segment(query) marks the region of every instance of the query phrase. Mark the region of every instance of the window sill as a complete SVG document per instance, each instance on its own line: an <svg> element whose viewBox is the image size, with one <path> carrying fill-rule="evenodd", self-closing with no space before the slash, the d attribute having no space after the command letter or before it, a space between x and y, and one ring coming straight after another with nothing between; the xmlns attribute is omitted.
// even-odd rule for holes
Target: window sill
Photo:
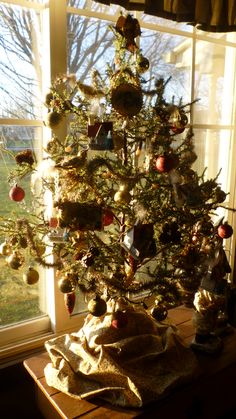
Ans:
<svg viewBox="0 0 236 419"><path fill-rule="evenodd" d="M60 335L72 332L81 328L82 322L83 318L84 320L85 312L83 315L79 314L78 319L78 323L76 327L74 321L70 328L69 326L62 331L61 330L56 333L48 329L43 332L32 335L28 338L22 339L23 333L17 338L15 335L15 339L10 342L5 344L0 347L0 369L21 362L25 359L43 350L45 350L44 345L45 341L46 341Z"/></svg>

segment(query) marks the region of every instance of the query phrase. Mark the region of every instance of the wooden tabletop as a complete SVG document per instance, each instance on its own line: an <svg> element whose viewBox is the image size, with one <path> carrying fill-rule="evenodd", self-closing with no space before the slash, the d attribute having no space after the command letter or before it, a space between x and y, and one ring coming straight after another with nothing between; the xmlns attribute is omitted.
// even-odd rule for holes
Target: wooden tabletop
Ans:
<svg viewBox="0 0 236 419"><path fill-rule="evenodd" d="M112 419L149 418L153 418L154 411L158 413L158 417L168 417L168 409L170 415L173 414L173 409L178 409L180 412L184 405L186 410L191 413L191 409L195 409L194 404L196 399L201 397L201 402L206 404L204 400L210 399L208 385L210 381L212 388L218 373L222 375L226 370L227 380L235 365L234 375L236 371L236 331L224 339L224 348L222 353L216 357L203 354L197 354L200 368L200 376L190 385L185 385L181 388L175 389L171 395L166 398L148 406L144 409L127 409L116 407L96 399L91 399L91 401L75 399L47 385L44 375L44 368L50 360L48 353L44 352L38 355L25 360L23 364L35 382L37 387L49 402L55 414L47 417L73 419L77 419L82 417L86 419L107 418ZM192 323L193 310L182 306L177 308L170 310L168 317L170 321L177 325L181 335L188 345L194 336L194 329ZM213 396L217 398L217 388L220 392L220 386L216 386ZM208 418L211 419L212 409L209 407ZM228 405L231 400L230 401L225 395ZM218 409L216 402L215 409Z"/></svg>

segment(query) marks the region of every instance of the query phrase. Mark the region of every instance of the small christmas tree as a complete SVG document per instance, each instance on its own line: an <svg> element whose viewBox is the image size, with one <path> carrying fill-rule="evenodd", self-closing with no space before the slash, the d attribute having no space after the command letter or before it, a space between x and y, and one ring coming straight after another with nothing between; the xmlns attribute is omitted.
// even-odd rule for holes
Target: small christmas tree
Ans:
<svg viewBox="0 0 236 419"><path fill-rule="evenodd" d="M194 149L192 129L188 127L188 114L192 105L165 101L165 90L170 79L157 78L152 90L145 89L144 73L149 69L149 62L137 46L136 39L141 34L139 22L130 15L120 17L112 29L115 40L115 53L114 62L107 70L105 81L97 70L93 71L90 85L83 84L72 75L57 77L45 99L48 110L46 125L56 132L45 148L45 160L37 165L31 152L27 150L16 155L17 170L11 176L12 187L9 198L20 202L24 197L24 191L15 181L32 170L39 209L37 215L26 218L4 220L4 227L7 237L2 249L8 253L7 262L14 270L23 265L25 243L29 246L36 262L45 267L55 267L57 271L58 285L65 298L65 304L70 314L73 310L77 290L87 296L89 313L95 318L109 317L111 329L125 330L130 320L129 306L141 306L158 322L165 319L170 308L185 302L191 304L200 285L208 292L213 292L227 282L225 278L230 269L223 248L223 239L232 236L232 227L222 221L213 225L212 217L227 196L218 184L217 179L205 180L204 173L200 176L191 168L197 157ZM66 118L70 128L68 135L62 140L57 137L56 130ZM207 341L212 330L200 330L194 346L198 347ZM24 275L27 283L35 283L38 279L37 270L31 267ZM52 198L52 207L45 207L45 193ZM203 304L203 312L197 310L200 317L207 311L207 303ZM53 253L55 262L48 262L48 253ZM212 274L212 269L221 265L219 269ZM39 193L38 178L42 188Z"/></svg>

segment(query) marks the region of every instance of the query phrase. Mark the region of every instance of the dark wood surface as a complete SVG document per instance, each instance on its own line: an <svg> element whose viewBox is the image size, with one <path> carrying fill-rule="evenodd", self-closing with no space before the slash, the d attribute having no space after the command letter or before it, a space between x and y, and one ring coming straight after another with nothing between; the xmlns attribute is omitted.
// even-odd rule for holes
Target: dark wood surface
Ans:
<svg viewBox="0 0 236 419"><path fill-rule="evenodd" d="M28 359L24 361L24 365L36 384L36 390L38 401L38 405L45 418L51 419L64 418L68 419L89 418L115 419L148 418L161 418L202 419L206 418L208 419L223 418L225 413L233 409L236 404L235 386L236 370L236 332L234 332L224 338L224 347L222 353L216 356L212 356L203 354L197 354L197 356L200 372L199 376L190 384L182 386L174 390L169 396L142 409L124 409L112 406L94 399L89 401L75 399L47 385L44 375L44 368L50 360L48 354L45 352L39 355ZM177 325L181 335L188 345L194 336L194 331L192 323L192 310L182 306L169 311L169 320Z"/></svg>

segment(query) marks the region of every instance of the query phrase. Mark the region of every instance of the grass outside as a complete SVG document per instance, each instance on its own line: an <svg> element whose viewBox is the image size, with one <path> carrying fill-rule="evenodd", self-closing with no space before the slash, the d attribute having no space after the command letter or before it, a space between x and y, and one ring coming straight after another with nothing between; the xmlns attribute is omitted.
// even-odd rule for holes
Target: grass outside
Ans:
<svg viewBox="0 0 236 419"><path fill-rule="evenodd" d="M23 277L24 270L26 270L30 263L30 256L26 250L26 264L18 270L14 270L7 265L4 256L0 256L0 327L31 319L42 314L39 308L39 299L38 284L32 285L24 284ZM10 187L7 179L9 171L15 165L14 161L7 161L7 167L4 160L0 159L0 216L12 218L11 217L23 216L24 211L21 205L9 199L8 195ZM27 196L27 190L29 193L29 182L22 182L21 185L25 190ZM4 242L7 237L5 237L0 233L0 243Z"/></svg>
<svg viewBox="0 0 236 419"><path fill-rule="evenodd" d="M20 268L19 270L14 270L6 265L5 259L1 255L0 264L0 327L31 319L42 314L39 307L39 301L38 284L30 285L24 284L23 277L24 268Z"/></svg>

